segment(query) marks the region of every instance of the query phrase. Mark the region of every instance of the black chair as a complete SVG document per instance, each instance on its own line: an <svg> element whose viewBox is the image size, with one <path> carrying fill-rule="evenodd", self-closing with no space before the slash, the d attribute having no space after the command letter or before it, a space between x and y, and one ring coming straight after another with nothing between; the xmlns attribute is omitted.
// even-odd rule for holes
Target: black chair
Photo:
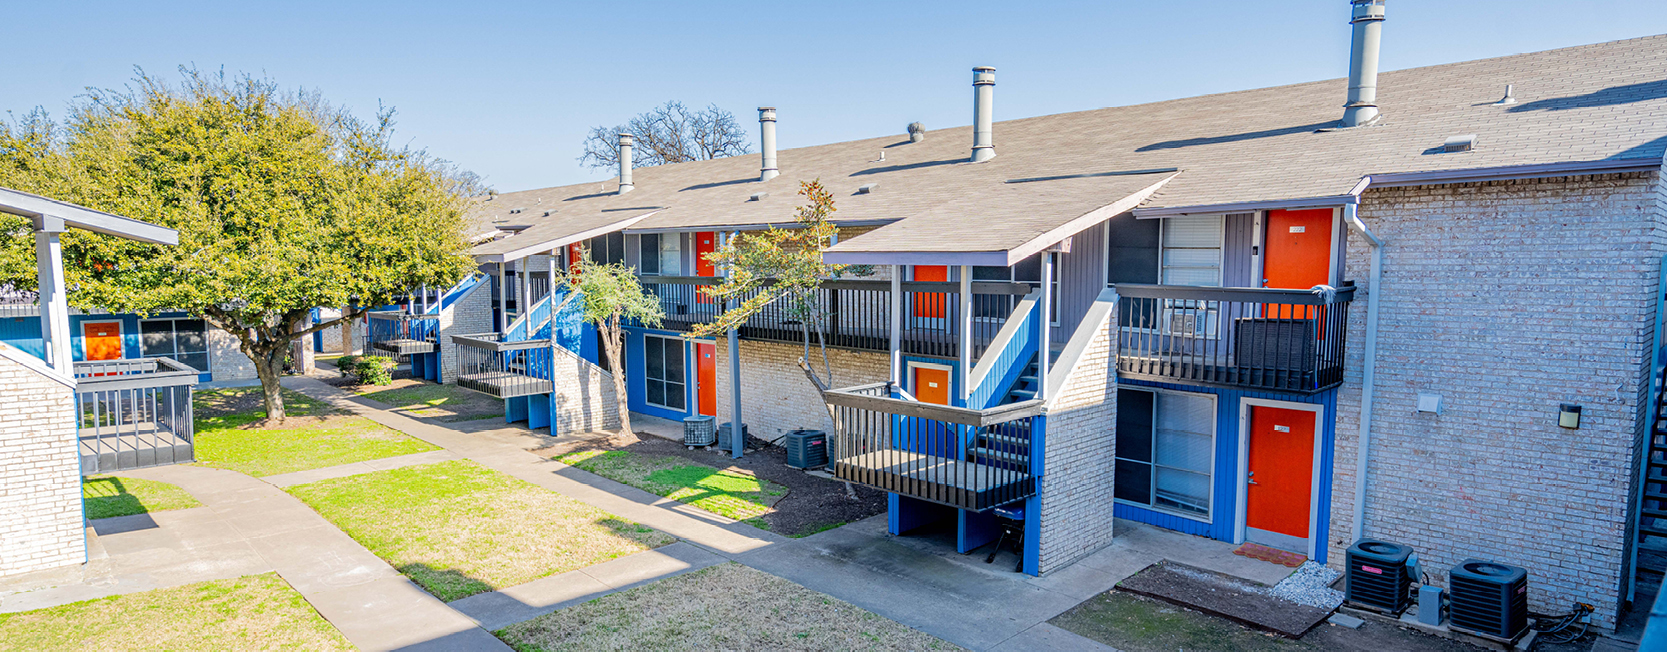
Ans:
<svg viewBox="0 0 1667 652"><path fill-rule="evenodd" d="M998 507L993 510L1002 532L996 543L995 547L986 559L986 563L993 563L994 558L1000 551L1004 543L1011 537L1014 542L1019 559L1014 572L1022 571L1024 560L1025 509L1022 503L1014 503L1006 506Z"/></svg>

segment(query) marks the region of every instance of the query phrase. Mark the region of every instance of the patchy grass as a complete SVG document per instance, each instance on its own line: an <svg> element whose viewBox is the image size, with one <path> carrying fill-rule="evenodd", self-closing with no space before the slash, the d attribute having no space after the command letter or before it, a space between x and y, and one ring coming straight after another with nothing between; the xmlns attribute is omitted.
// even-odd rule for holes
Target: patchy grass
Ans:
<svg viewBox="0 0 1667 652"><path fill-rule="evenodd" d="M1221 649L1249 652L1316 649L1303 643L1245 627L1230 621L1147 598L1114 590L1095 596L1049 621L1053 625L1121 650L1132 652Z"/></svg>
<svg viewBox="0 0 1667 652"><path fill-rule="evenodd" d="M259 477L435 450L435 446L330 406L326 403L285 389L286 410L289 416L281 428L255 427L251 425L265 418L260 387L199 392L196 396L196 456L198 464L237 471Z"/></svg>
<svg viewBox="0 0 1667 652"><path fill-rule="evenodd" d="M91 520L202 506L189 493L177 486L163 482L114 476L92 476L82 480L85 517Z"/></svg>
<svg viewBox="0 0 1667 652"><path fill-rule="evenodd" d="M556 457L558 461L658 495L673 499L722 516L750 523L762 529L770 529L759 517L769 512L774 504L787 494L786 488L751 475L718 469L675 456L648 455L620 450L608 451L589 450L570 453Z"/></svg>
<svg viewBox="0 0 1667 652"><path fill-rule="evenodd" d="M357 393L366 398L394 406L395 410L411 416L430 418L451 422L500 417L504 416L504 402L500 399L452 385L435 384L411 379L394 380L394 388L362 386L356 388Z"/></svg>
<svg viewBox="0 0 1667 652"><path fill-rule="evenodd" d="M579 568L674 542L674 537L622 519L559 494L466 461L452 461L363 474L291 487L287 489L367 548L442 600L450 601Z"/></svg>
<svg viewBox="0 0 1667 652"><path fill-rule="evenodd" d="M568 650L956 650L956 646L834 598L739 564L727 563L603 597L499 630L494 634L521 652Z"/></svg>
<svg viewBox="0 0 1667 652"><path fill-rule="evenodd" d="M184 650L280 649L349 650L356 649L274 572L103 598L21 613L0 614L0 650Z"/></svg>

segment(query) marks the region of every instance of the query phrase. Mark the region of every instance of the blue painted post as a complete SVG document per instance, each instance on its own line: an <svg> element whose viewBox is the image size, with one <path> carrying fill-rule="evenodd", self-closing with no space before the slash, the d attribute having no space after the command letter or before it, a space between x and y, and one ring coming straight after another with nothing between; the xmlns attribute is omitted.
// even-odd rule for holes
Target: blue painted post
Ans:
<svg viewBox="0 0 1667 652"><path fill-rule="evenodd" d="M1024 557L1023 572L1028 575L1039 576L1039 559L1041 520L1042 516L1041 495L1045 488L1045 469L1043 457L1045 449L1046 427L1046 414L1033 417L1033 421L1030 445L1030 466L1032 475L1036 484L1036 493L1026 500L1025 511ZM1043 378L1038 381L1044 383L1047 379Z"/></svg>
<svg viewBox="0 0 1667 652"><path fill-rule="evenodd" d="M528 400L526 396L505 399L506 409L505 417L506 423L513 423L528 420Z"/></svg>

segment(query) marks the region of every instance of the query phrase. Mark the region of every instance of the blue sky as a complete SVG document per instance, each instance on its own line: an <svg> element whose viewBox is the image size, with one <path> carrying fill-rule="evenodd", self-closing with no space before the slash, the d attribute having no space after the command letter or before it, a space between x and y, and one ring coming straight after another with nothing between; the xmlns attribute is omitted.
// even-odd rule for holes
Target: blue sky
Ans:
<svg viewBox="0 0 1667 652"><path fill-rule="evenodd" d="M1347 70L1347 0L1128 2L596 2L273 2L9 2L5 63L0 66L0 110L19 113L40 105L58 117L83 88L118 86L132 78L134 66L170 76L179 64L264 75L286 86L316 88L334 102L369 116L381 102L399 109L399 137L477 173L502 192L610 177L577 165L581 139L590 126L615 123L669 99L730 109L753 132L757 105L777 105L782 148L892 134L916 119L933 128L970 124L970 67L989 64L998 68L997 120L1343 76ZM1395 69L1666 33L1667 15L1657 0L1497 1L1391 0L1384 34L1383 67Z"/></svg>

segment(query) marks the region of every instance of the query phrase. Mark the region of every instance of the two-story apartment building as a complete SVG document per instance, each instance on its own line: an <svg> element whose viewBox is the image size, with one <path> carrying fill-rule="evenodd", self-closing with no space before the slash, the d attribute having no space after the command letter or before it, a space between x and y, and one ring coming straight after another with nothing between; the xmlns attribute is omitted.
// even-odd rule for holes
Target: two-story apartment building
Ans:
<svg viewBox="0 0 1667 652"><path fill-rule="evenodd" d="M1576 601L1597 605L1596 624L1611 627L1629 596L1635 546L1665 534L1662 443L1652 441L1660 372L1661 256L1667 252L1667 191L1661 167L1667 144L1667 36L1376 74L1374 46L1382 2L1357 1L1352 78L1009 121L993 122L994 70L975 69L975 125L775 151L776 110L760 109L763 155L622 170L618 181L502 194L479 204L479 219L497 232L474 252L496 280L455 318L490 326L458 341L456 382L509 398L511 418L564 430L604 425L614 400L593 339L568 310L549 319L549 275L588 245L590 255L633 265L667 308L660 328L632 327L626 354L631 409L666 418L740 413L753 435L770 440L796 427L829 431L835 475L890 491L894 534L932 520L953 519L962 551L991 542L1000 517L1023 521L1026 573L1047 573L1107 544L1119 517L1229 542L1257 542L1337 566L1350 543L1365 536L1411 544L1434 583L1457 561L1485 557L1529 569L1532 607L1550 613ZM841 236L825 257L872 273L829 280L822 289L834 389L822 394L799 369L801 325L787 313L759 315L728 341L684 338L686 330L723 309L696 290L722 273L701 257L741 233L791 223L798 181L816 179L834 193Z"/></svg>

